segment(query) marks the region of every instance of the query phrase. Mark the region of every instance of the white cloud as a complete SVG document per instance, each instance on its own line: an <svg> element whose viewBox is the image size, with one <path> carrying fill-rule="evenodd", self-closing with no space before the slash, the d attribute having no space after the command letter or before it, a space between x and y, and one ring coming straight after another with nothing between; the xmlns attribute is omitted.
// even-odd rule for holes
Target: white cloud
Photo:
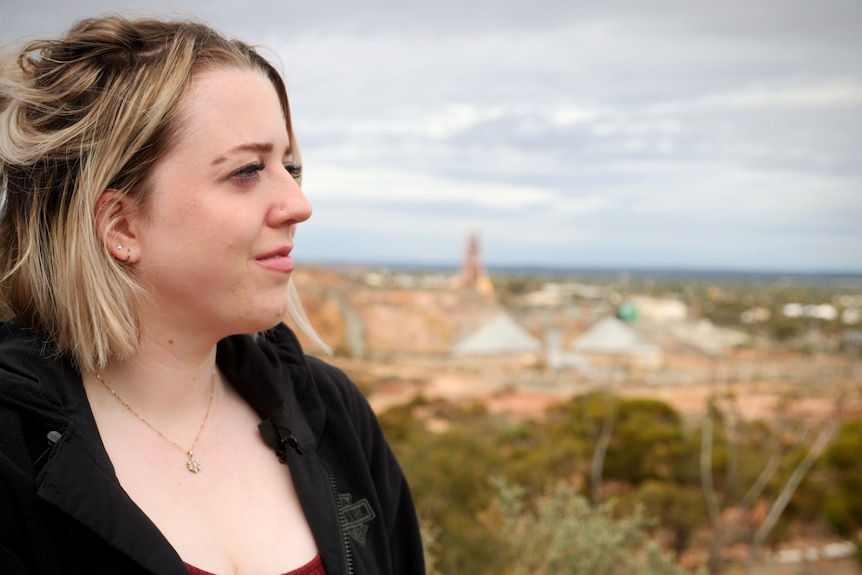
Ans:
<svg viewBox="0 0 862 575"><path fill-rule="evenodd" d="M729 92L717 93L685 100L664 102L647 108L647 113L656 114L669 114L693 111L775 108L862 108L862 78L842 77L840 78L827 78L808 83L789 86L779 86L757 85Z"/></svg>
<svg viewBox="0 0 862 575"><path fill-rule="evenodd" d="M556 125L562 127L569 127L577 124L593 122L598 119L601 115L599 111L593 108L574 106L560 106L559 108L551 110L549 114L552 122Z"/></svg>
<svg viewBox="0 0 862 575"><path fill-rule="evenodd" d="M454 204L492 210L518 210L557 202L560 194L555 190L534 186L481 182L471 182L432 175L379 168L353 168L331 165L324 165L317 168L314 176L305 185L306 193L330 202L337 201L352 205L370 202L395 202L399 204Z"/></svg>

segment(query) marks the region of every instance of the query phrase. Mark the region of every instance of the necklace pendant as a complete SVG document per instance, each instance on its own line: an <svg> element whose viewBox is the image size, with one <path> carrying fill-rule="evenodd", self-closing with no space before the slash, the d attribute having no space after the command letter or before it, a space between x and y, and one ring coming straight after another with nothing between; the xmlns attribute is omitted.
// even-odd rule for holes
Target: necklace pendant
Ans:
<svg viewBox="0 0 862 575"><path fill-rule="evenodd" d="M193 473L198 473L201 468L200 463L194 456L193 451L188 451L188 457L186 465L189 471Z"/></svg>

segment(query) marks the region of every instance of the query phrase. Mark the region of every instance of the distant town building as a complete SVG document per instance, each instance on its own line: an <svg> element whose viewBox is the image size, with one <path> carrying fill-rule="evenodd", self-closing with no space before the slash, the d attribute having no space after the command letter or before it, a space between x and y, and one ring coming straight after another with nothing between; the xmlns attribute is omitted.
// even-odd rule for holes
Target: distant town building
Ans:
<svg viewBox="0 0 862 575"><path fill-rule="evenodd" d="M848 324L850 325L858 323L862 320L862 313L859 308L847 308L842 311L841 316L841 320L844 324Z"/></svg>
<svg viewBox="0 0 862 575"><path fill-rule="evenodd" d="M760 306L755 306L757 307L750 308L742 312L740 316L740 321L745 324L750 324L763 323L769 321L771 317L771 311L767 308Z"/></svg>
<svg viewBox="0 0 862 575"><path fill-rule="evenodd" d="M479 239L477 234L470 234L466 244L461 273L461 286L468 289L487 295L493 294L494 290L493 285L487 274L481 258L481 248Z"/></svg>
<svg viewBox="0 0 862 575"><path fill-rule="evenodd" d="M584 355L568 352L563 349L563 331L557 328L552 328L547 330L545 334L546 356L546 364L548 369L555 371L566 369L574 369L585 375L591 375L589 360Z"/></svg>
<svg viewBox="0 0 862 575"><path fill-rule="evenodd" d="M831 304L826 303L820 304L812 304L804 305L800 303L788 303L783 306L782 312L785 317L795 318L806 317L831 321L837 319L838 315L838 310Z"/></svg>
<svg viewBox="0 0 862 575"><path fill-rule="evenodd" d="M630 299L629 304L634 307L638 318L658 322L683 321L687 319L688 313L688 309L685 303L679 300L670 298L659 298L644 296L635 296Z"/></svg>

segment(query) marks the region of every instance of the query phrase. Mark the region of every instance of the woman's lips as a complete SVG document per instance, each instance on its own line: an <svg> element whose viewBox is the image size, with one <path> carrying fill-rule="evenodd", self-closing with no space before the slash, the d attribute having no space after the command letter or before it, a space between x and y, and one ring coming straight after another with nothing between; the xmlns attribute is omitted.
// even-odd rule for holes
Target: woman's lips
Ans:
<svg viewBox="0 0 862 575"><path fill-rule="evenodd" d="M290 255L290 249L281 250L267 254L256 259L259 264L264 267L271 270L280 272L289 273L293 271L295 266L294 260Z"/></svg>

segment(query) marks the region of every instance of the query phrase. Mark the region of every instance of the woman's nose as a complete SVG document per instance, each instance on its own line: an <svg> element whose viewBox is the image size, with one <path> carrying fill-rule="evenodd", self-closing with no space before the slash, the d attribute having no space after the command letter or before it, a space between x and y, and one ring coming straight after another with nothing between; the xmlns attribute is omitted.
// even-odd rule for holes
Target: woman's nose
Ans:
<svg viewBox="0 0 862 575"><path fill-rule="evenodd" d="M304 194L298 184L292 177L288 176L287 189L282 194L279 201L270 209L267 215L267 224L273 227L277 227L286 224L294 224L305 221L311 216L312 210L310 205Z"/></svg>

